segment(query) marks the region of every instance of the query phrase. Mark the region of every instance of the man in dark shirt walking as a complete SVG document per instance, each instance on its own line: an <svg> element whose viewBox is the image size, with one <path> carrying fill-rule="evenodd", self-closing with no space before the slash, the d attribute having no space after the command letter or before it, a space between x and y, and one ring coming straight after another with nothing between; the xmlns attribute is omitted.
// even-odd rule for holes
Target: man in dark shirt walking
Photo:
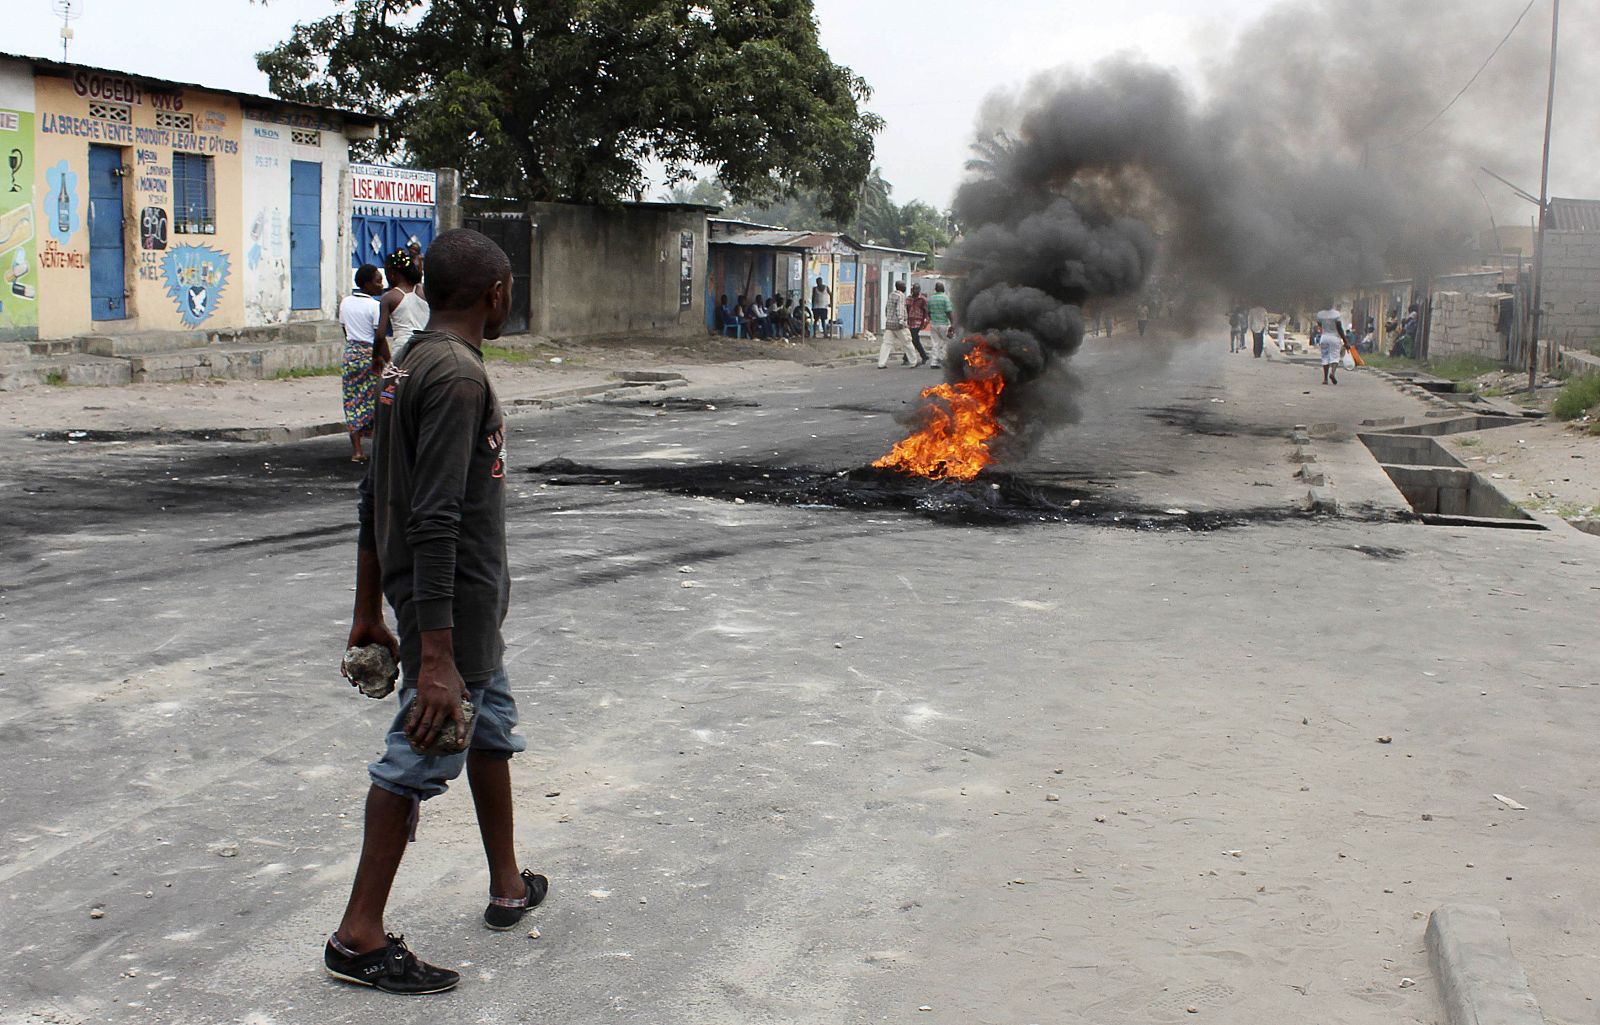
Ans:
<svg viewBox="0 0 1600 1025"><path fill-rule="evenodd" d="M400 994L436 993L456 987L460 974L421 961L384 924L385 905L408 840L414 837L421 802L442 793L465 766L488 864L490 902L483 916L489 929L508 930L546 897L546 877L519 869L514 847L510 758L526 744L514 731L518 715L504 669L501 630L509 595L504 526L505 423L483 364L482 343L498 337L509 312L512 283L509 261L499 247L478 232L457 229L439 235L429 248L425 282L432 312L426 329L413 335L400 364L387 371L379 397L372 460L361 486L357 593L348 645L383 644L397 654L403 672L399 710L387 734L385 754L370 766L363 846L347 909L324 950L325 968L335 978ZM457 754L419 755L451 721L462 730L461 697L469 696L477 710L468 749ZM384 597L396 613L398 641L383 622Z"/></svg>

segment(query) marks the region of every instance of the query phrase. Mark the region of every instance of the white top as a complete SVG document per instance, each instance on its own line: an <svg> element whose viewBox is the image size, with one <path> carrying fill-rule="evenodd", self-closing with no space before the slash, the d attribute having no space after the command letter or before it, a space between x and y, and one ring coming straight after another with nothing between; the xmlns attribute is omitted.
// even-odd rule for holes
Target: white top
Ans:
<svg viewBox="0 0 1600 1025"><path fill-rule="evenodd" d="M1317 320L1322 324L1324 339L1341 340L1340 331L1341 314L1338 310L1330 309L1321 311L1316 314Z"/></svg>
<svg viewBox="0 0 1600 1025"><path fill-rule="evenodd" d="M367 293L357 292L345 297L340 303L339 318L347 340L371 345L375 338L381 312L378 298Z"/></svg>
<svg viewBox="0 0 1600 1025"><path fill-rule="evenodd" d="M390 323L392 328L391 351L393 360L397 362L410 338L414 333L425 329L430 315L429 304L413 291L405 294L390 315Z"/></svg>
<svg viewBox="0 0 1600 1025"><path fill-rule="evenodd" d="M1248 313L1248 329L1253 332L1262 332L1266 330L1269 315L1264 307L1257 306L1250 309Z"/></svg>

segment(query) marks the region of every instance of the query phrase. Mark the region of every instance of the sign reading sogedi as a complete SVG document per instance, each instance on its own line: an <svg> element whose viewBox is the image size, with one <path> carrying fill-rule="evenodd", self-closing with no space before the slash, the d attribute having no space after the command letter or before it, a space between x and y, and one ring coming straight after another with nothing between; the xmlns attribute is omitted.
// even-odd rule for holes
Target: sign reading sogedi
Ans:
<svg viewBox="0 0 1600 1025"><path fill-rule="evenodd" d="M350 171L352 198L356 203L416 206L431 206L436 204L437 175L433 172L366 164L351 164Z"/></svg>

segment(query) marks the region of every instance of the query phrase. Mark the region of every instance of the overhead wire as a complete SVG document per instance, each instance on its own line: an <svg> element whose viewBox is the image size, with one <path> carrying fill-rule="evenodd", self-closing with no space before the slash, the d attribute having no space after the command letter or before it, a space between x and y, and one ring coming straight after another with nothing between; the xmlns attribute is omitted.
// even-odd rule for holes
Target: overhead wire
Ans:
<svg viewBox="0 0 1600 1025"><path fill-rule="evenodd" d="M1441 110L1415 131L1403 138L1377 148L1382 149L1392 149L1411 141L1438 122L1474 84L1508 41L1537 1L1530 0L1505 35L1489 54L1471 77Z"/></svg>

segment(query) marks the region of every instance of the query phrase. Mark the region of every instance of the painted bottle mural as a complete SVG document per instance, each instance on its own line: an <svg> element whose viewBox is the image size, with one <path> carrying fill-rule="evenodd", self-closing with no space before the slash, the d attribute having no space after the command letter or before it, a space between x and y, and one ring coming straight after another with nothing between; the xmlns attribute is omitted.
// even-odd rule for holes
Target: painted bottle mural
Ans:
<svg viewBox="0 0 1600 1025"><path fill-rule="evenodd" d="M63 233L69 233L71 229L71 223L70 208L71 198L66 185L66 177L64 173L61 178L61 184L58 199L58 229Z"/></svg>

